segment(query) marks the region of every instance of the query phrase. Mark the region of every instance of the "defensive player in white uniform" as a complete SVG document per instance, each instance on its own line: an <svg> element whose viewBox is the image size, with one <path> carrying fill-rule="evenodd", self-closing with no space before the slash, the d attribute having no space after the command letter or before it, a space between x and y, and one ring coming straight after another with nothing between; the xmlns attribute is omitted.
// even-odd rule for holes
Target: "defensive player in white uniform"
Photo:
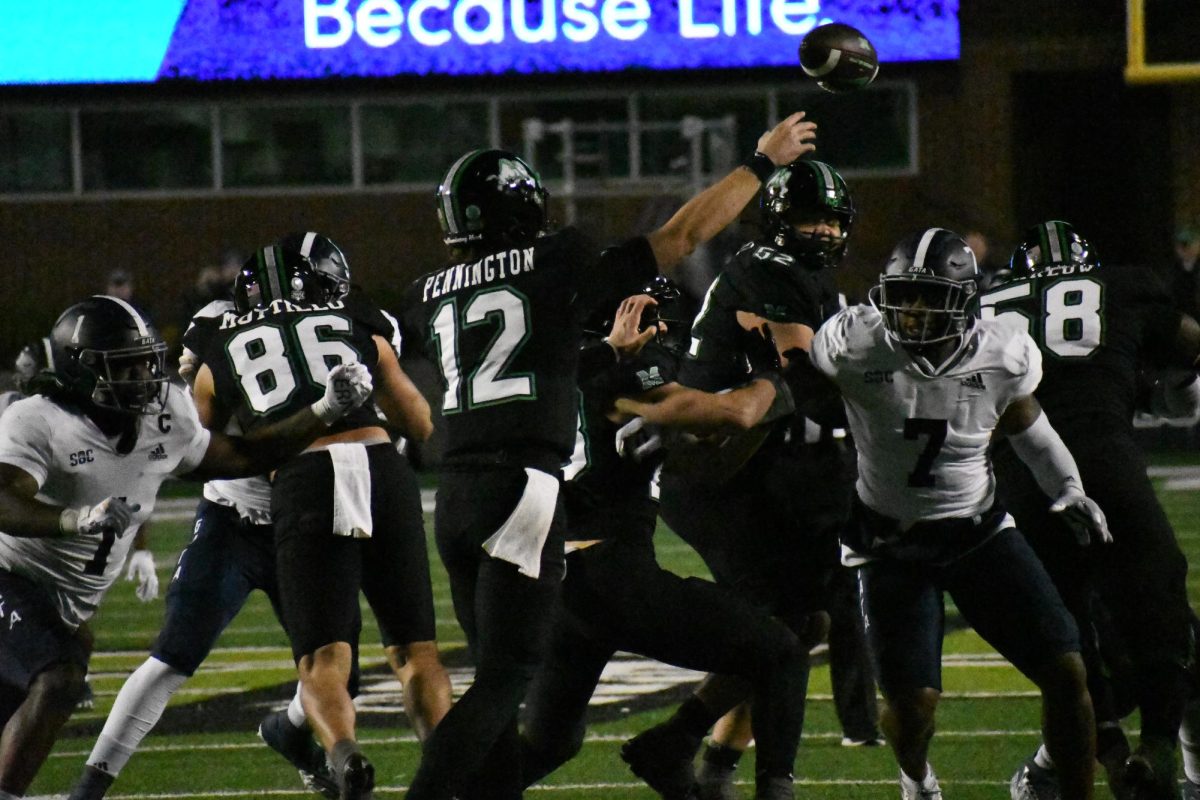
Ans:
<svg viewBox="0 0 1200 800"><path fill-rule="evenodd" d="M1093 714L1075 625L1044 570L1006 512L996 502L988 448L994 433L1004 434L1080 537L1110 539L1102 513L1083 491L1076 464L1031 395L1041 376L1041 354L1028 334L974 319L977 268L973 254L961 238L946 229L932 228L903 240L894 250L869 304L843 310L821 327L812 343L812 361L841 388L859 454L856 502L843 538L843 562L860 568L864 611L887 705L881 721L900 766L903 798L939 800L942 794L927 757L940 690L940 656L944 621L943 592L948 592L969 624L1042 690L1045 741L1060 770L1064 799L1091 798L1094 766Z"/></svg>
<svg viewBox="0 0 1200 800"><path fill-rule="evenodd" d="M117 298L97 295L69 308L57 321L50 337L54 368L32 387L36 394L14 404L0 420L0 717L5 727L0 742L0 800L24 796L80 695L93 641L86 623L117 576L134 539L132 532L150 516L160 484L171 475L200 479L260 474L300 450L370 394L371 380L362 365L340 365L323 398L250 440L205 431L187 394L170 391L163 368L166 346L156 331L133 306Z"/></svg>

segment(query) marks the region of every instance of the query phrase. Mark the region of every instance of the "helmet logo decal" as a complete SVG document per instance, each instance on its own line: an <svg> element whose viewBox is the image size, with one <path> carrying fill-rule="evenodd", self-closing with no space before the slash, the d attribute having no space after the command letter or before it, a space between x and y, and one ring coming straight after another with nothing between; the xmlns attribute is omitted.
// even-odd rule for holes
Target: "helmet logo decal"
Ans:
<svg viewBox="0 0 1200 800"><path fill-rule="evenodd" d="M87 315L80 314L78 318L72 335L71 342L73 344L79 344L80 340L80 332L85 319Z"/></svg>
<svg viewBox="0 0 1200 800"><path fill-rule="evenodd" d="M526 165L516 160L501 158L498 162L498 174L494 176L499 186L508 185L535 180Z"/></svg>

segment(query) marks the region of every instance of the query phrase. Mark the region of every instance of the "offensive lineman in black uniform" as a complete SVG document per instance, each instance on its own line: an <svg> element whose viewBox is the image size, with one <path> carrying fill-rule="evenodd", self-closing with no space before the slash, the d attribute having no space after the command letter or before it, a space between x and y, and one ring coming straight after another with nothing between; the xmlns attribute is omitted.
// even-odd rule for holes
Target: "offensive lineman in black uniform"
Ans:
<svg viewBox="0 0 1200 800"><path fill-rule="evenodd" d="M736 476L719 485L663 471L662 518L702 556L718 582L732 588L783 620L810 649L826 634L826 589L837 562L837 534L849 508L852 474L841 445L832 438L831 424L821 426L799 414L780 424ZM714 281L693 324L691 344L680 370L679 383L711 392L746 380L745 330L767 323L781 352L803 360L814 332L840 305L832 269L843 257L855 210L843 178L826 163L801 160L778 171L766 184L762 198L764 239L746 243ZM716 721L710 710L723 705L717 698L745 691L723 676L711 676L671 719L627 741L621 755L665 796L686 797L693 780L692 761L704 734ZM713 792L725 791L717 784L730 780L739 751L729 746L718 749L722 769L714 770ZM829 424L828 410L799 398L803 411ZM851 609L848 624L859 626L858 642L863 642L857 609ZM834 418L840 414L841 402L835 392L829 395ZM866 689L873 703L873 684Z"/></svg>
<svg viewBox="0 0 1200 800"><path fill-rule="evenodd" d="M361 586L388 641L423 649L436 647L431 587L416 480L372 408L366 406L349 415L303 453L280 467L273 476L271 506L282 613L298 668L304 709L329 758L343 800L370 798L375 771L355 742L354 709L347 687L353 650L361 625L357 598ZM279 417L321 388L331 367L341 362L367 365L375 377L374 402L406 437L426 439L432 428L429 406L400 368L390 341L393 326L376 307L356 292L339 299L308 258L290 249L268 246L247 261L235 284L235 303L242 316L225 318L197 373L194 395L203 420L221 421L234 414L245 431Z"/></svg>
<svg viewBox="0 0 1200 800"><path fill-rule="evenodd" d="M1081 549L1056 529L1062 524L1048 509L1049 502L1005 441L997 445L994 461L1000 498L1031 541L1083 631L1092 630L1088 592L1097 592L1134 663L1132 693L1141 710L1142 742L1125 764L1128 747L1118 726L1099 730L1097 751L1118 791L1137 789L1139 799L1175 797L1174 749L1188 693L1185 667L1193 657L1185 579L1188 566L1148 478L1144 456L1134 440L1132 423L1138 374L1142 366L1192 370L1200 350L1200 325L1174 309L1170 297L1147 270L1130 267L1101 267L1092 246L1065 222L1048 221L1032 228L1014 254L1009 268L981 299L981 316L1011 321L1031 334L1043 353L1044 376L1034 395L1076 459L1084 485L1106 514L1113 537L1110 547ZM1052 765L1043 749L1013 775L1012 797L1033 800L1054 792ZM1104 695L1101 672L1093 650L1088 677L1097 698Z"/></svg>
<svg viewBox="0 0 1200 800"><path fill-rule="evenodd" d="M563 568L563 512L557 497L562 464L570 458L575 438L577 361L583 320L593 308L618 300L730 223L774 167L813 149L814 125L797 112L759 139L759 150L748 162L693 199L659 230L602 253L574 228L547 233L546 194L534 171L518 157L505 151L471 151L451 166L437 191L439 221L454 264L421 277L409 290L405 315L406 340L425 342L430 357L441 366L448 436L434 522L439 550L450 577L456 613L468 639L476 665L476 680L427 741L408 796L414 800L445 798L472 791L492 799L522 796L516 712L543 654Z"/></svg>
<svg viewBox="0 0 1200 800"><path fill-rule="evenodd" d="M620 395L638 396L687 393L691 419L711 430L751 428L767 413L788 414L791 394L784 392L783 409L775 410L775 388L783 385L778 373L760 373L747 385L719 395L681 388L675 381L679 353L655 340L647 343L645 334L654 332L658 315L654 311L641 337L639 319L653 295L646 293L624 300L606 342L585 348L579 379L582 397L579 437L564 487L569 542L576 548L568 554L561 608L556 616L549 653L530 689L522 738L525 784L533 783L572 757L583 743L585 709L606 664L618 649L638 653L673 665L740 676L754 687L759 774L756 798L792 798L792 768L803 722L805 651L789 628L734 594L700 578L680 578L657 565L652 542L657 520L657 476L663 452L642 458L621 458L615 446L621 423L613 419L613 401ZM646 287L664 299L661 283Z"/></svg>

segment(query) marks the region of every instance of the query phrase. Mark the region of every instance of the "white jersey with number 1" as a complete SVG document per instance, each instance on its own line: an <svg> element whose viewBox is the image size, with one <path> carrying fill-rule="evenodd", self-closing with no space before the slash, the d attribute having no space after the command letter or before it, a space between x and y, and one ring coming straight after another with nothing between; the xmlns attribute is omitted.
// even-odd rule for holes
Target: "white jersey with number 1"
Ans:
<svg viewBox="0 0 1200 800"><path fill-rule="evenodd" d="M819 328L810 351L814 365L836 382L842 392L858 453L859 475L856 490L867 507L907 525L920 520L972 517L987 510L994 500L994 479L988 456L989 443L1000 416L1015 399L1032 393L1041 379L1041 354L1029 335L997 322L976 321L950 364L932 377L906 351L888 337L879 311L861 304L841 311Z"/></svg>
<svg viewBox="0 0 1200 800"><path fill-rule="evenodd" d="M151 515L160 486L168 476L190 473L202 461L211 436L201 425L189 395L172 386L162 413L140 417L138 441L131 452L122 455L115 450L117 441L106 436L91 419L38 394L13 404L0 419L0 462L14 466L34 477L39 488L35 499L52 506L72 508L98 503L110 496L124 497L128 503L141 506L121 536L79 536L58 539L17 537L0 532L0 567L33 580L48 591L65 623L74 627L87 620L119 573L139 527Z"/></svg>

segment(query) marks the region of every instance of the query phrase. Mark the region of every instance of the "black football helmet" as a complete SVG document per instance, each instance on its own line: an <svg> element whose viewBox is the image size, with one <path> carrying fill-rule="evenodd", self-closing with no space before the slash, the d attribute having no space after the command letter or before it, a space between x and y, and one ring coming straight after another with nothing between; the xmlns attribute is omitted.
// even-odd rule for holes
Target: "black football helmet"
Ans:
<svg viewBox="0 0 1200 800"><path fill-rule="evenodd" d="M542 234L547 224L547 194L537 173L522 158L508 151L491 149L471 151L459 158L446 173L437 190L436 199L438 216L446 246L460 246L470 244L529 244Z"/></svg>
<svg viewBox="0 0 1200 800"><path fill-rule="evenodd" d="M125 300L97 294L67 309L57 320L50 334L50 366L57 384L73 399L105 409L135 414L158 414L164 406L169 386L165 365L167 346L157 331L141 312Z"/></svg>
<svg viewBox="0 0 1200 800"><path fill-rule="evenodd" d="M1050 220L1031 227L1014 251L1008 266L1011 279L1030 277L1039 271L1048 267L1073 265L1089 269L1101 266L1095 249L1067 223L1059 220Z"/></svg>
<svg viewBox="0 0 1200 800"><path fill-rule="evenodd" d="M349 291L351 278L348 263L341 249L328 237L313 231L290 233L278 241L277 245L284 249L296 251L311 262L315 275L316 288L322 291L326 297L321 302L343 299Z"/></svg>
<svg viewBox="0 0 1200 800"><path fill-rule="evenodd" d="M973 324L979 275L974 253L959 235L943 228L929 228L922 232L908 236L895 247L877 286L870 291L869 300L882 314L888 336L902 345L919 348L961 338Z"/></svg>
<svg viewBox="0 0 1200 800"><path fill-rule="evenodd" d="M312 304L326 302L327 284L317 273L311 261L295 250L286 249L277 245L260 249L245 262L234 283L234 301L237 312L243 315L255 308L265 308L273 302L282 300L298 304Z"/></svg>
<svg viewBox="0 0 1200 800"><path fill-rule="evenodd" d="M767 234L776 245L801 258L812 258L819 268L836 266L843 258L855 213L851 196L843 178L828 164L813 160L797 160L777 170L763 188L760 201L763 225ZM794 229L797 224L816 221L828 217L836 218L840 222L841 237L799 233Z"/></svg>

